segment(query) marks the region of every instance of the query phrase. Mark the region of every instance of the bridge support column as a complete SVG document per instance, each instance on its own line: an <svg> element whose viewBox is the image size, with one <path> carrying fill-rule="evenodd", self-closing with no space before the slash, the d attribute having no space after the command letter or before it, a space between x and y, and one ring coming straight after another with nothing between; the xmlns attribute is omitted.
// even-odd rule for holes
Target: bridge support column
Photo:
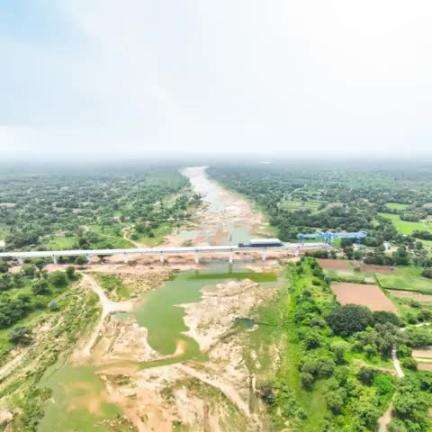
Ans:
<svg viewBox="0 0 432 432"><path fill-rule="evenodd" d="M23 258L18 258L17 260L19 265L23 265L24 263L24 262Z"/></svg>
<svg viewBox="0 0 432 432"><path fill-rule="evenodd" d="M165 263L165 257L163 253L161 253L160 256L160 263L163 264Z"/></svg>
<svg viewBox="0 0 432 432"><path fill-rule="evenodd" d="M124 253L123 256L124 263L127 264L128 262L128 254Z"/></svg>
<svg viewBox="0 0 432 432"><path fill-rule="evenodd" d="M261 258L263 262L266 261L267 255L267 251L264 251L263 253L262 251Z"/></svg>
<svg viewBox="0 0 432 432"><path fill-rule="evenodd" d="M57 264L58 262L57 256L53 255L52 254L52 259L54 264Z"/></svg>
<svg viewBox="0 0 432 432"><path fill-rule="evenodd" d="M229 259L229 263L232 264L233 264L233 254L230 254Z"/></svg>
<svg viewBox="0 0 432 432"><path fill-rule="evenodd" d="M92 255L86 255L87 264L88 263L90 263L92 258Z"/></svg>
<svg viewBox="0 0 432 432"><path fill-rule="evenodd" d="M199 257L198 253L195 253L194 258L194 260L195 264L199 264Z"/></svg>

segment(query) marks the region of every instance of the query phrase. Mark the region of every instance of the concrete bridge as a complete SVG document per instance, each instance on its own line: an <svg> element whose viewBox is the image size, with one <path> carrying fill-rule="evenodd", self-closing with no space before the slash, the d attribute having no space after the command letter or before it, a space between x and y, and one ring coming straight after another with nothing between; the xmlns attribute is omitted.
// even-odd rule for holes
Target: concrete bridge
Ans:
<svg viewBox="0 0 432 432"><path fill-rule="evenodd" d="M156 255L160 256L160 261L164 262L166 256L184 254L194 254L196 263L199 259L200 254L209 253L230 253L229 260L233 262L233 254L236 252L260 252L262 260L265 260L269 251L283 251L290 252L297 255L307 250L312 250L328 248L329 246L324 243L284 243L280 246L258 246L249 247L234 245L210 246L174 247L118 249L93 249L87 250L83 249L51 251L33 251L11 252L0 252L0 258L7 258L20 260L39 258L51 258L55 264L60 257L71 257L84 256L89 258L96 256L104 256L123 255L125 262L127 262L130 255Z"/></svg>

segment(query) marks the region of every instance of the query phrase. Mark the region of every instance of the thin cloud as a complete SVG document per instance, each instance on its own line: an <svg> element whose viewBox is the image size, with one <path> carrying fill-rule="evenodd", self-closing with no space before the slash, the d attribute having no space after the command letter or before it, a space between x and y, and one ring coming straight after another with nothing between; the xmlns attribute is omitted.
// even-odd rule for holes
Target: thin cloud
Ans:
<svg viewBox="0 0 432 432"><path fill-rule="evenodd" d="M417 155L431 152L432 59L430 55L432 6L423 0L408 5L405 1L359 2L348 0L287 2L283 0L264 2L258 0L179 2L149 0L103 1L65 0L43 3L44 9L31 13L35 18L29 22L26 7L5 18L12 21L0 30L0 50L8 60L1 73L0 88L4 99L0 109L0 151L4 156L12 153L46 155L145 154L149 152L202 153L281 153L297 155ZM24 23L34 27L23 33L11 30Z"/></svg>

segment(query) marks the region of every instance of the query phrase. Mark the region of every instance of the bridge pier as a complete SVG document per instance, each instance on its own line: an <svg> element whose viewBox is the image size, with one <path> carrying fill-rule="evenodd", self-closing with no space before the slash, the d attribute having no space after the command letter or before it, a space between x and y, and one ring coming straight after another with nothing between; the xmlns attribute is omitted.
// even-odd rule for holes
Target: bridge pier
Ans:
<svg viewBox="0 0 432 432"><path fill-rule="evenodd" d="M233 254L230 254L229 259L229 264L233 264Z"/></svg>
<svg viewBox="0 0 432 432"><path fill-rule="evenodd" d="M123 256L124 263L127 264L128 262L128 254L124 253Z"/></svg>
<svg viewBox="0 0 432 432"><path fill-rule="evenodd" d="M199 262L200 262L198 253L195 253L194 258L194 260L195 264L199 264Z"/></svg>
<svg viewBox="0 0 432 432"><path fill-rule="evenodd" d="M160 263L163 264L165 263L165 257L163 253L160 253Z"/></svg>
<svg viewBox="0 0 432 432"><path fill-rule="evenodd" d="M57 256L53 255L52 254L52 259L54 264L57 264L58 263L58 259Z"/></svg>
<svg viewBox="0 0 432 432"><path fill-rule="evenodd" d="M267 257L267 251L265 251L261 254L261 258L263 262L266 261Z"/></svg>

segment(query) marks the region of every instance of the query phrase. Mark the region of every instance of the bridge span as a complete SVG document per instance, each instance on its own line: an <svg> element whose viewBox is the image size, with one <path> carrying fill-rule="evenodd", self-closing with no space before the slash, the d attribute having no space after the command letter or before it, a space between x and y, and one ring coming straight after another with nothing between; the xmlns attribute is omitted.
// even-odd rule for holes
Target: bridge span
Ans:
<svg viewBox="0 0 432 432"><path fill-rule="evenodd" d="M21 260L36 258L50 258L56 263L59 257L72 257L85 256L89 258L96 256L106 256L123 255L126 262L130 255L159 255L162 263L165 256L184 254L194 254L197 262L200 254L209 253L228 253L232 254L236 252L259 252L264 261L268 251L284 251L291 252L297 255L306 250L312 250L328 248L328 243L284 243L280 246L260 246L248 247L236 245L204 246L178 247L133 248L127 249L92 249L88 250L84 249L44 251L32 251L0 252L0 258L5 258ZM232 261L232 255L230 255L230 261Z"/></svg>

